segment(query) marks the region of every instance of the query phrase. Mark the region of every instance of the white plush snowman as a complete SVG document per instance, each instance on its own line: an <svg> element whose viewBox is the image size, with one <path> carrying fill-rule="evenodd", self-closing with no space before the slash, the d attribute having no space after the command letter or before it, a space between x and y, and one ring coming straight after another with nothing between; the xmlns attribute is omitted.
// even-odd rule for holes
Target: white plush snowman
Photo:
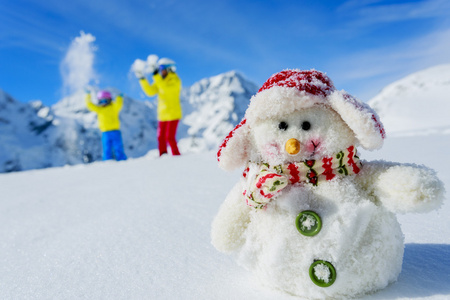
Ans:
<svg viewBox="0 0 450 300"><path fill-rule="evenodd" d="M444 190L442 183L436 176L434 171L422 166L381 161L369 162L359 160L356 147L372 150L382 147L385 133L377 114L367 105L343 91L336 90L332 82L324 73L317 71L286 70L273 75L252 98L244 119L225 139L218 153L219 166L227 170L244 167L243 177L230 192L221 207L212 225L212 243L220 251L234 254L241 265L254 272L256 278L266 285L309 299L348 298L375 291L396 280L401 270L404 247L403 235L394 212L425 212L438 208L442 202Z"/></svg>

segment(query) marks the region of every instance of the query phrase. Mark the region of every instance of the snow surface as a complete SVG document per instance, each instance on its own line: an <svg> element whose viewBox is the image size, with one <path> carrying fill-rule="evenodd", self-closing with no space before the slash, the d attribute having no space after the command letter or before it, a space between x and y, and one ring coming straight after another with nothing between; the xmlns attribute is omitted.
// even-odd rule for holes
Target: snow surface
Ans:
<svg viewBox="0 0 450 300"><path fill-rule="evenodd" d="M0 230L0 299L300 299L256 284L250 273L237 266L233 258L216 251L210 243L210 225L221 203L240 175L241 170L231 173L219 170L214 151L177 157L166 156L156 160L153 153L143 157L120 162L96 162L91 164L0 174L0 219L2 223ZM403 270L397 282L383 290L363 299L450 299L450 206L447 199L439 211L426 214L408 214L399 216L406 243ZM374 152L360 150L360 158L368 160L380 159L424 164L436 170L446 186L450 186L450 163L446 154L450 144L450 135L390 137L382 150Z"/></svg>

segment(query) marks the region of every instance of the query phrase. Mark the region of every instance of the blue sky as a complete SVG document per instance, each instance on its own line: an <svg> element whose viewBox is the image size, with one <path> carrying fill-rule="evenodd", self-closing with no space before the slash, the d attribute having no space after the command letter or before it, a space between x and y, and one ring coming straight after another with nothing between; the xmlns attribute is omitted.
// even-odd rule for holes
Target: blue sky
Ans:
<svg viewBox="0 0 450 300"><path fill-rule="evenodd" d="M272 74L287 68L316 69L328 73L338 89L344 89L365 101L370 99L386 85L410 73L439 64L450 63L450 0L398 1L381 1L377 0L323 1L281 0L247 1L238 0L218 1L188 0L184 1L98 0L75 0L71 1L51 0L1 0L0 8L0 88L22 102L39 99L49 106L62 98L64 92L60 66L72 42L83 31L96 37L94 65L99 87L115 87L137 99L145 99L135 78L128 73L135 58L145 59L150 53L174 59L184 86L189 86L198 80L232 70L238 70L259 86Z"/></svg>

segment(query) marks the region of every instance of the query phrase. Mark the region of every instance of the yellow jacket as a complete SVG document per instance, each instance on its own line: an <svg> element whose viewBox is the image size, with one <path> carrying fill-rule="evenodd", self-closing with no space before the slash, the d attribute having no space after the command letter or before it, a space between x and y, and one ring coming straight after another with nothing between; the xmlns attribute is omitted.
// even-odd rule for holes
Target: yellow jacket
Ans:
<svg viewBox="0 0 450 300"><path fill-rule="evenodd" d="M153 76L153 83L149 84L148 80L145 78L140 79L139 82L144 92L150 97L158 95L157 106L157 117L159 121L165 121L178 120L182 118L182 110L180 102L181 81L177 74L170 71L167 76L163 79L159 73Z"/></svg>
<svg viewBox="0 0 450 300"><path fill-rule="evenodd" d="M91 94L87 92L85 99L86 104L88 109L93 112L97 113L98 117L99 128L102 132L115 130L119 130L120 126L119 113L122 108L123 104L123 97L119 95L109 105L105 106L97 106L91 102Z"/></svg>

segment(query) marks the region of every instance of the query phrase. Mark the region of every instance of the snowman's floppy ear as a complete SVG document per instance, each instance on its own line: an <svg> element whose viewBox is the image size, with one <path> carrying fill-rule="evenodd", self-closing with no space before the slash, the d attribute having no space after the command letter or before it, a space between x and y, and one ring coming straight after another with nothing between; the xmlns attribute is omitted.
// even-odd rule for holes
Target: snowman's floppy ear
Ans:
<svg viewBox="0 0 450 300"><path fill-rule="evenodd" d="M337 112L355 134L356 138L358 139L362 147L367 150L374 150L382 147L385 136L384 128L375 111L367 104L360 101L344 91L333 91L328 97L329 103L333 109Z"/></svg>
<svg viewBox="0 0 450 300"><path fill-rule="evenodd" d="M245 164L249 159L249 152L250 148L249 141L249 129L246 123L246 119L243 119L228 135L224 140L218 151L217 156L218 161L221 168L227 170L232 170L237 168Z"/></svg>

